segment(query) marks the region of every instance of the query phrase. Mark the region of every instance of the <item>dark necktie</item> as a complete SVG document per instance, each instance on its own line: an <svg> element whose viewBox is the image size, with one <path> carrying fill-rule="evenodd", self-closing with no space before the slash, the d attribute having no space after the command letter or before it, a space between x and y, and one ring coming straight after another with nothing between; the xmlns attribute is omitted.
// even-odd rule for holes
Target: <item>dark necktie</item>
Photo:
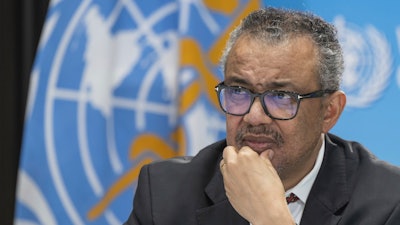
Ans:
<svg viewBox="0 0 400 225"><path fill-rule="evenodd" d="M300 199L293 193L290 193L290 196L286 197L287 204L289 204L297 201L298 200Z"/></svg>

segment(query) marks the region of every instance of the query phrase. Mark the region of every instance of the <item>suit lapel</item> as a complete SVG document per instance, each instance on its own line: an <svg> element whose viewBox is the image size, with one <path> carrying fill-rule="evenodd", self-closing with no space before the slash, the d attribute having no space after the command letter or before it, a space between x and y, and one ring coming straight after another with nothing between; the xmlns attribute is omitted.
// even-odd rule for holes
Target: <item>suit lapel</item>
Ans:
<svg viewBox="0 0 400 225"><path fill-rule="evenodd" d="M350 196L346 173L347 172L355 168L351 164L347 165L344 150L333 143L326 134L326 149L323 162L314 184L311 190L305 207L300 225L323 225L327 224L331 225L338 224L341 218L340 211L347 205Z"/></svg>
<svg viewBox="0 0 400 225"><path fill-rule="evenodd" d="M226 197L224 188L222 175L218 166L212 178L208 184L205 189L205 193L208 197L212 203L209 207L207 207L197 210L197 220L199 225L219 225L223 224L246 225L250 224L238 214L231 205Z"/></svg>

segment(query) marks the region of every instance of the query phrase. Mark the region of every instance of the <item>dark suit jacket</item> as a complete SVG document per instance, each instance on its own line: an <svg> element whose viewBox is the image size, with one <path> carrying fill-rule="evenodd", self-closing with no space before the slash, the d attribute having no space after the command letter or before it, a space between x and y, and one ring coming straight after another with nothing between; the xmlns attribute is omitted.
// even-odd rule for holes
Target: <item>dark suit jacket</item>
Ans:
<svg viewBox="0 0 400 225"><path fill-rule="evenodd" d="M336 224L345 225L400 225L400 169L378 160L362 146L358 143L345 141L329 133L326 137L326 151L321 167L306 203L300 225L332 225ZM182 157L153 163L142 168L140 175L133 206L133 210L126 224L135 225L221 225L227 224L242 225L249 225L247 221L237 214L230 204L225 194L222 177L219 168L219 163L223 149L226 145L226 141L220 141L205 148L194 157Z"/></svg>

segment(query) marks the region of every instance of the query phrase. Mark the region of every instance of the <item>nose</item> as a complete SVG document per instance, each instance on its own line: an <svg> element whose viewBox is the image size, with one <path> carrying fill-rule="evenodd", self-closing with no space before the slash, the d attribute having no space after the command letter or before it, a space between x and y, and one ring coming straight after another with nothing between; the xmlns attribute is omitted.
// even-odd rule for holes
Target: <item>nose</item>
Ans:
<svg viewBox="0 0 400 225"><path fill-rule="evenodd" d="M255 126L258 125L264 124L268 124L272 122L272 120L265 112L261 102L259 98L256 98L251 106L249 111L248 113L244 115L243 120L248 123Z"/></svg>

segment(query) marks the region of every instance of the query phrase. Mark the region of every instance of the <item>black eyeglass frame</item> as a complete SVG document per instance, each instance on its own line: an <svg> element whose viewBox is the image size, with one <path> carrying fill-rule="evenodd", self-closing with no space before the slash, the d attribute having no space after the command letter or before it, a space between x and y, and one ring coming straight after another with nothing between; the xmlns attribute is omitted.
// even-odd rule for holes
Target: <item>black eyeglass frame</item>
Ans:
<svg viewBox="0 0 400 225"><path fill-rule="evenodd" d="M332 94L338 90L319 90L312 92L304 94L300 94L295 92L290 91L278 90L269 90L262 93L256 93L246 88L239 86L229 86L224 84L224 80L214 87L217 94L218 100L220 107L224 113L237 116L243 116L250 112L251 107L253 104L256 97L259 97L261 104L266 115L273 119L280 120L290 120L296 117L302 99L317 98L326 96L328 94ZM293 97L296 101L297 106L295 112L292 117L288 118L278 118L271 115L264 101L264 96L270 93L281 93L288 94ZM236 88L244 90L249 93L251 97L251 101L248 109L246 112L239 114L230 113L226 111L222 105L220 96L221 91L225 88Z"/></svg>

